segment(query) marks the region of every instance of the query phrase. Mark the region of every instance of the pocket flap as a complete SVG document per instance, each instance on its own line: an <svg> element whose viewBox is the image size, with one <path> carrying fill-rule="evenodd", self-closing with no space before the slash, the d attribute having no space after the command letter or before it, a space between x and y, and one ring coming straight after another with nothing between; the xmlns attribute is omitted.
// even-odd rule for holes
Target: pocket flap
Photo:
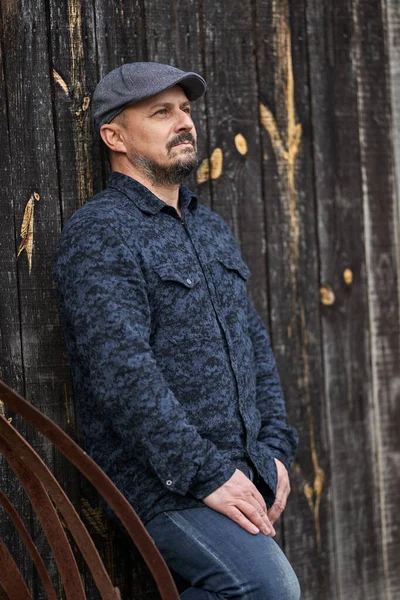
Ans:
<svg viewBox="0 0 400 600"><path fill-rule="evenodd" d="M245 281L247 281L251 274L249 269L242 259L232 256L226 256L222 257L218 257L218 260L229 270L233 270L238 272Z"/></svg>
<svg viewBox="0 0 400 600"><path fill-rule="evenodd" d="M161 279L165 281L174 281L178 282L188 288L193 288L199 281L199 275L195 274L192 269L179 266L169 263L163 263L153 267L154 271L158 274Z"/></svg>

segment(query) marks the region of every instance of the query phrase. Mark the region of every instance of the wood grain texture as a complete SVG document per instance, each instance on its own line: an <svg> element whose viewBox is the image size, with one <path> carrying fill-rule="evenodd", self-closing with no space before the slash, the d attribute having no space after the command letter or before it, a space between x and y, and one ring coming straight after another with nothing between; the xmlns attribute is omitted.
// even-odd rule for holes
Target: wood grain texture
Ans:
<svg viewBox="0 0 400 600"><path fill-rule="evenodd" d="M365 227L365 237L371 343L372 393L374 416L376 455L376 464L382 535L381 550L384 571L382 585L389 600L394 599L400 595L400 520L395 508L398 502L400 474L400 439L398 434L400 425L400 387L399 369L400 361L399 229L398 210L393 168L393 155L389 73L385 40L385 16L382 12L382 5L378 1L365 4L357 0L352 8L355 29L354 52L358 89L359 129Z"/></svg>
<svg viewBox="0 0 400 600"><path fill-rule="evenodd" d="M109 167L91 125L91 97L98 79L113 68L134 60L156 60L201 73L209 83L207 95L192 105L198 136L200 165L187 183L203 202L221 214L233 228L252 273L249 292L270 331L286 398L290 422L298 426L301 442L292 474L292 494L279 530L279 539L299 576L304 600L395 600L400 594L399 451L400 339L399 312L400 82L400 10L397 0L246 0L239 3L226 0L93 0L84 3L77 0L0 0L0 138L2 142L0 177L3 200L0 204L0 376L80 440L74 413L72 388L51 275L54 252L62 225L82 202L105 185ZM157 596L144 563L106 520L97 495L35 434L27 437L63 482L93 531L114 582L121 588L122 597L149 600ZM1 463L1 484L17 503L25 522L40 546L44 543L25 498ZM33 237L16 260L25 209L34 192L40 196L34 204ZM36 600L44 595L26 559L23 569ZM84 580L89 600L99 596L84 570ZM8 520L0 520L2 535L15 536ZM53 578L58 578L47 547L43 547ZM22 555L17 541L11 540L13 554Z"/></svg>
<svg viewBox="0 0 400 600"><path fill-rule="evenodd" d="M297 4L295 11L288 2L256 2L257 62L260 92L260 118L264 129L262 139L264 160L263 165L267 229L266 233L269 269L270 308L272 320L272 338L285 394L290 421L298 427L301 442L292 474L292 496L284 516L284 547L298 574L305 598L335 597L332 556L330 486L321 349L320 345L318 252L314 198L309 101L307 50L304 11Z"/></svg>
<svg viewBox="0 0 400 600"><path fill-rule="evenodd" d="M321 310L324 354L325 385L329 431L332 510L338 590L339 596L362 599L385 598L381 583L383 572L380 544L379 502L371 502L371 493L376 499L378 492L375 470L374 426L369 348L370 343L365 255L363 236L363 206L358 127L357 83L352 63L352 45L354 29L351 7L348 2L323 3L312 1L307 3L307 15L310 63L310 81L317 203L321 284L333 289L334 301Z"/></svg>
<svg viewBox="0 0 400 600"><path fill-rule="evenodd" d="M59 205L59 195L48 54L48 35L45 2L16 2L2 4L3 16L4 72L7 85L8 113L8 125L10 132L10 153L13 172L12 182L14 198L14 232L17 237L21 228L26 204L34 192L41 196L35 207L31 272L25 252L18 257L17 268L23 365L26 397L58 422L64 409L62 374L66 369L65 353L58 323L58 312L52 280L52 268L55 246L60 230ZM50 468L54 467L52 452L49 446L37 438L37 445ZM39 530L33 520L32 531L35 540ZM52 564L51 573L56 584L57 575ZM30 584L37 591L35 578ZM49 558L49 552L44 548L44 556ZM32 442L36 437L33 433L29 438Z"/></svg>
<svg viewBox="0 0 400 600"><path fill-rule="evenodd" d="M102 187L99 144L93 145L91 110L91 96L97 81L97 66L94 6L89 3L82 3L72 0L61 3L49 0L48 18L49 34L49 58L55 134L57 146L57 163L58 169L62 224L66 221L78 207Z"/></svg>
<svg viewBox="0 0 400 600"><path fill-rule="evenodd" d="M389 69L391 96L392 126L395 164L396 171L397 191L398 204L400 213L400 4L395 0L387 0L383 5L384 7L386 3L386 11L383 16L385 29L385 37L387 41L387 49L389 61Z"/></svg>
<svg viewBox="0 0 400 600"><path fill-rule="evenodd" d="M20 321L19 291L16 258L18 238L15 229L15 207L16 197L15 182L17 178L12 159L10 133L8 121L8 98L5 74L4 53L4 16L0 10L0 99L1 103L0 118L0 139L2 143L2 153L0 163L0 188L2 192L2 200L0 204L0 222L1 226L0 245L1 266L0 271L0 378L8 382L18 392L24 394L25 388ZM19 566L24 578L33 585L33 573L32 564L24 550L24 546L15 532L15 528L2 509L0 520L2 538ZM4 459L0 455L0 485L2 490L6 490L9 497L22 519L25 525L29 527L31 519L31 508L15 481L15 477ZM10 418L16 418L5 407L0 398L0 412Z"/></svg>

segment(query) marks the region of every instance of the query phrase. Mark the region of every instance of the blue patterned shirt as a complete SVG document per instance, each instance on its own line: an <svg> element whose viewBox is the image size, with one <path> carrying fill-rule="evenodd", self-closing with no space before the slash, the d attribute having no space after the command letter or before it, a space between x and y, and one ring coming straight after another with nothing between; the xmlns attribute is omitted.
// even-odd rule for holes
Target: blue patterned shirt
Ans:
<svg viewBox="0 0 400 600"><path fill-rule="evenodd" d="M217 214L198 203L196 196L183 185L179 197L182 217L138 182L121 173L112 173L107 188L79 209L66 224L61 237L55 264L55 274L61 313L71 365L77 410L88 454L106 471L145 522L161 511L204 506L201 500L227 481L237 469L250 465L256 473L256 483L269 505L273 504L277 480L274 457L290 466L298 440L295 430L287 425L283 396L267 333L260 318L247 298L246 282L250 274L229 227Z"/></svg>

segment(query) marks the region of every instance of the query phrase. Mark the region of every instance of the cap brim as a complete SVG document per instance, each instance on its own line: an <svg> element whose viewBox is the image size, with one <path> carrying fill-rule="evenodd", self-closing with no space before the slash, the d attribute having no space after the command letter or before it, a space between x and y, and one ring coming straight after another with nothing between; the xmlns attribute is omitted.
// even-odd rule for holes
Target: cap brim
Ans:
<svg viewBox="0 0 400 600"><path fill-rule="evenodd" d="M172 87L175 85L180 85L185 93L188 99L191 101L197 100L199 98L205 93L207 87L205 82L203 78L194 73L189 73L173 84L168 87Z"/></svg>

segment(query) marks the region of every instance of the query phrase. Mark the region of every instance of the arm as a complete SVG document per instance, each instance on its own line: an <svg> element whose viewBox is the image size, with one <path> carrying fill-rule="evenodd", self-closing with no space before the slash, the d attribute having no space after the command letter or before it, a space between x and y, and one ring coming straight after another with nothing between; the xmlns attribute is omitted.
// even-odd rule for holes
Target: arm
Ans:
<svg viewBox="0 0 400 600"><path fill-rule="evenodd" d="M249 301L249 326L255 355L257 375L256 389L257 397L257 406L261 414L262 424L258 439L268 445L275 459L277 474L277 484L276 495L274 503L267 513L272 525L277 520L285 508L290 489L288 469L293 459L298 441L297 431L286 424L286 413L282 389L280 383L275 361L270 344L268 335L260 317Z"/></svg>
<svg viewBox="0 0 400 600"><path fill-rule="evenodd" d="M293 460L298 441L297 431L286 424L286 412L283 395L275 360L272 351L267 331L259 315L249 301L248 306L249 329L255 355L257 379L256 383L257 407L260 412L262 424L258 440L267 444L273 455L277 459L288 469Z"/></svg>
<svg viewBox="0 0 400 600"><path fill-rule="evenodd" d="M201 500L228 480L234 472L234 467L221 456L214 445L200 436L197 430L188 420L184 410L170 389L156 363L149 343L150 331L150 310L147 296L146 283L136 257L113 230L109 220L95 220L84 215L79 222L75 221L61 241L55 272L61 307L65 323L73 332L75 349L80 363L90 374L91 395L94 400L94 414L109 421L109 426L117 432L127 454L140 451L143 460L147 460L166 489L182 495L190 493Z"/></svg>

